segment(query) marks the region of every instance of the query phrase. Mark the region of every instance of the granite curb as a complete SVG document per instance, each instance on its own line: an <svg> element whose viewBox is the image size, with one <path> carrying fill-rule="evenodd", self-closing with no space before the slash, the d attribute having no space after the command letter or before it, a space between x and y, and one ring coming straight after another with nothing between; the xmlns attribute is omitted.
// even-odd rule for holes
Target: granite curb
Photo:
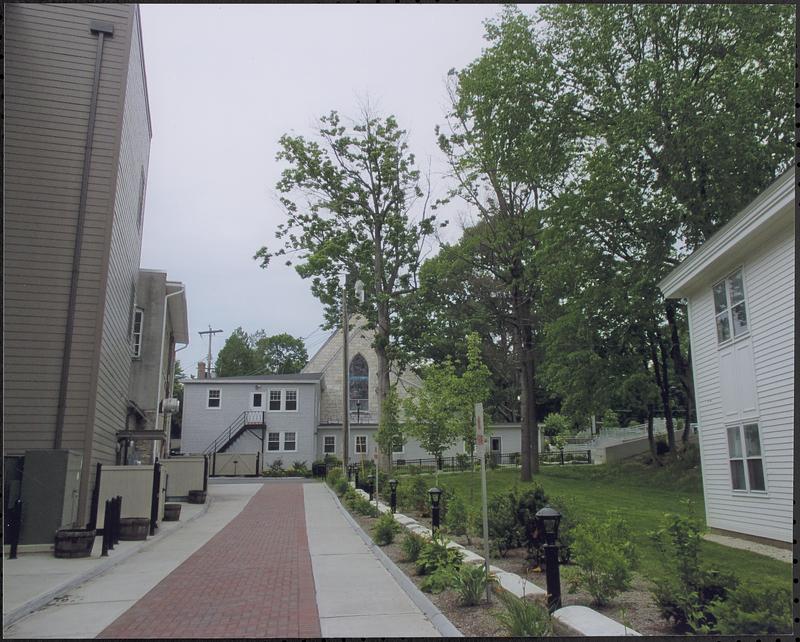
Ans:
<svg viewBox="0 0 800 642"><path fill-rule="evenodd" d="M135 546L108 559L91 569L73 577L52 589L28 601L6 614L3 619L3 630L10 626L24 617L46 605L54 599L74 588L104 573L139 552L179 531L185 526L207 513L210 506L213 502L212 497L208 496L203 508L197 513L185 521L180 521L177 526L167 531L163 531L142 542L141 545Z"/></svg>
<svg viewBox="0 0 800 642"><path fill-rule="evenodd" d="M352 527L412 601L430 621L443 637L465 637L446 617L416 586L372 540L342 505L339 499L327 484L323 484L348 523Z"/></svg>

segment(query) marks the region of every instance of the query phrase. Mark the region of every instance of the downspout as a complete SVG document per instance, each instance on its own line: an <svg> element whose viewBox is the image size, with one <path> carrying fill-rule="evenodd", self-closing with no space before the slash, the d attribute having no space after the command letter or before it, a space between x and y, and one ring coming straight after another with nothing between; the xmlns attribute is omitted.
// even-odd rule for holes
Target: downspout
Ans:
<svg viewBox="0 0 800 642"><path fill-rule="evenodd" d="M91 166L92 148L96 116L104 38L113 36L114 24L92 20L90 24L90 32L98 37L87 133L85 141L84 157L76 232L73 254L73 262L67 315L57 411L53 448L58 450L62 447L66 405L67 391L76 308L79 271L86 214L89 176Z"/></svg>
<svg viewBox="0 0 800 642"><path fill-rule="evenodd" d="M163 382L163 363L166 326L166 322L168 307L168 299L173 296L185 293L185 286L181 286L179 290L164 296L164 308L162 320L162 341L159 356L159 375L157 392L156 397L155 411L156 415L155 423L157 428L161 423L162 413L160 407L161 399L161 393Z"/></svg>
<svg viewBox="0 0 800 642"><path fill-rule="evenodd" d="M174 393L174 384L175 368L177 361L177 357L174 358L172 365L170 375L170 397L173 397ZM171 423L167 434L166 445L166 452L168 457L171 450ZM188 348L189 344L188 342L180 348L175 348L175 353Z"/></svg>

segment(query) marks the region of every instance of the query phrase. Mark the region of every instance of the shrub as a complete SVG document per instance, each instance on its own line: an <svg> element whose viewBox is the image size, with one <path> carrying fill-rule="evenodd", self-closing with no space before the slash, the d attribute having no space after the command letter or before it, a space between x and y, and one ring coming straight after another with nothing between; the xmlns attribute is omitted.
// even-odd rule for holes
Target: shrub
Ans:
<svg viewBox="0 0 800 642"><path fill-rule="evenodd" d="M792 630L791 591L788 587L773 587L764 591L756 590L742 586L731 592L726 600L713 602L708 609L716 620L716 630L723 635L752 635L785 634Z"/></svg>
<svg viewBox="0 0 800 642"><path fill-rule="evenodd" d="M487 575L484 565L465 564L461 568L453 577L452 586L459 594L460 602L463 606L474 606L480 603L486 591L487 585L496 585L498 582L496 576L491 572Z"/></svg>
<svg viewBox="0 0 800 642"><path fill-rule="evenodd" d="M550 437L557 436L555 435L568 433L570 428L570 422L568 418L558 413L549 413L542 422L542 431L545 436Z"/></svg>
<svg viewBox="0 0 800 642"><path fill-rule="evenodd" d="M345 494L350 486L346 479L342 475L334 482L333 488L337 495L341 496Z"/></svg>
<svg viewBox="0 0 800 642"><path fill-rule="evenodd" d="M516 511L517 499L515 489L507 493L494 495L488 502L488 516L489 536L496 546L500 555L504 556L509 549L519 546L522 535L518 525Z"/></svg>
<svg viewBox="0 0 800 642"><path fill-rule="evenodd" d="M472 543L471 538L476 537L483 537L483 532L482 509L468 508L467 511L466 526L466 530L465 534L468 542L470 545Z"/></svg>
<svg viewBox="0 0 800 642"><path fill-rule="evenodd" d="M330 468L327 473L326 477L326 481L328 485L334 488L337 481L345 476L341 468L337 467L335 468Z"/></svg>
<svg viewBox="0 0 800 642"><path fill-rule="evenodd" d="M558 540L561 545L571 547L573 542L573 533L578 523L576 514L573 507L574 503L572 498L561 496L554 496L549 499L549 505L561 513L561 517Z"/></svg>
<svg viewBox="0 0 800 642"><path fill-rule="evenodd" d="M619 516L613 515L602 521L595 518L586 519L574 529L573 553L579 568L572 572L569 581L569 591L573 591L578 587L584 587L592 596L594 605L601 606L605 605L620 593L630 587L633 570L637 567L638 557L635 547L630 539L631 535L628 526Z"/></svg>
<svg viewBox="0 0 800 642"><path fill-rule="evenodd" d="M449 532L456 535L464 535L467 531L467 511L465 503L460 496L453 494L449 499L444 521L444 524Z"/></svg>
<svg viewBox="0 0 800 642"><path fill-rule="evenodd" d="M307 462L305 461L294 461L292 467L292 471L296 473L301 475L305 475L308 473Z"/></svg>
<svg viewBox="0 0 800 642"><path fill-rule="evenodd" d="M354 491L352 494L348 494L347 503L350 509L362 515L373 517L378 517L380 513L374 504L359 494Z"/></svg>
<svg viewBox="0 0 800 642"><path fill-rule="evenodd" d="M604 429L615 427L619 427L620 423L617 414L612 410L609 409L604 412L601 419L602 425Z"/></svg>
<svg viewBox="0 0 800 642"><path fill-rule="evenodd" d="M461 565L462 555L458 549L446 547L448 542L441 534L435 534L432 539L424 544L416 560L416 570L419 575L427 575L432 573L438 569L456 569Z"/></svg>
<svg viewBox="0 0 800 642"><path fill-rule="evenodd" d="M693 512L692 502L684 500L685 511L681 514L667 514L661 528L650 534L664 558L667 575L655 582L651 591L662 616L668 620L672 619L676 627L682 631L715 631L716 619L709 606L716 600L724 600L729 592L736 588L738 581L734 575L720 573L701 565L699 555L704 527L701 521Z"/></svg>
<svg viewBox="0 0 800 642"><path fill-rule="evenodd" d="M337 467L341 467L342 463L342 460L332 454L329 453L324 456L323 462L328 468Z"/></svg>
<svg viewBox="0 0 800 642"><path fill-rule="evenodd" d="M422 549L425 544L425 539L421 536L415 533L407 532L400 545L403 556L403 560L407 562L416 562Z"/></svg>
<svg viewBox="0 0 800 642"><path fill-rule="evenodd" d="M516 517L522 542L524 542L530 553L544 545L543 535L538 532L535 515L541 509L548 505L548 499L542 488L538 486L534 486L534 488L528 490L516 498Z"/></svg>
<svg viewBox="0 0 800 642"><path fill-rule="evenodd" d="M394 541L395 534L401 531L402 527L395 520L391 513L383 513L373 527L373 538L376 544L382 546L390 544Z"/></svg>
<svg viewBox="0 0 800 642"><path fill-rule="evenodd" d="M512 637L540 637L552 635L552 629L549 611L539 602L521 598L501 589L497 594L501 602L505 608L504 612L496 616L498 620Z"/></svg>
<svg viewBox="0 0 800 642"><path fill-rule="evenodd" d="M463 453L458 453L455 458L457 467L460 471L464 471L471 467L471 458L469 454Z"/></svg>
<svg viewBox="0 0 800 642"><path fill-rule="evenodd" d="M428 493L428 487L423 477L413 477L408 482L398 486L398 490L397 497L400 508L405 511L415 511L425 516L430 516L430 499Z"/></svg>
<svg viewBox="0 0 800 642"><path fill-rule="evenodd" d="M278 475L283 473L283 463L281 458L276 459L270 464L269 469L270 473L274 474L278 474Z"/></svg>
<svg viewBox="0 0 800 642"><path fill-rule="evenodd" d="M420 584L420 589L424 592L436 594L440 593L453 586L455 579L455 572L450 568L438 568L425 577Z"/></svg>

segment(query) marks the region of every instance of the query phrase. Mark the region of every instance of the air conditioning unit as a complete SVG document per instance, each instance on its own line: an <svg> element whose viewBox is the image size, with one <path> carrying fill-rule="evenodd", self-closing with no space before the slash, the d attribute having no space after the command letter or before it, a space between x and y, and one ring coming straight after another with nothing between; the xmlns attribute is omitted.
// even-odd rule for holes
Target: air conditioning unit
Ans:
<svg viewBox="0 0 800 642"><path fill-rule="evenodd" d="M167 398L162 401L162 412L165 414L175 414L179 412L180 406L180 400L176 398Z"/></svg>

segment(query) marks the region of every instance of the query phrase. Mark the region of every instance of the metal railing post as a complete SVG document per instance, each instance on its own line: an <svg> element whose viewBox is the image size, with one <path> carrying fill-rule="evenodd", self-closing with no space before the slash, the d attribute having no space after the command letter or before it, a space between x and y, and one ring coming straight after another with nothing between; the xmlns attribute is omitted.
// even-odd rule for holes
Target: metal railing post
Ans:
<svg viewBox="0 0 800 642"><path fill-rule="evenodd" d="M110 516L110 500L106 500L104 508L104 525L102 535L102 546L101 557L107 557L109 549L109 531L111 519Z"/></svg>

